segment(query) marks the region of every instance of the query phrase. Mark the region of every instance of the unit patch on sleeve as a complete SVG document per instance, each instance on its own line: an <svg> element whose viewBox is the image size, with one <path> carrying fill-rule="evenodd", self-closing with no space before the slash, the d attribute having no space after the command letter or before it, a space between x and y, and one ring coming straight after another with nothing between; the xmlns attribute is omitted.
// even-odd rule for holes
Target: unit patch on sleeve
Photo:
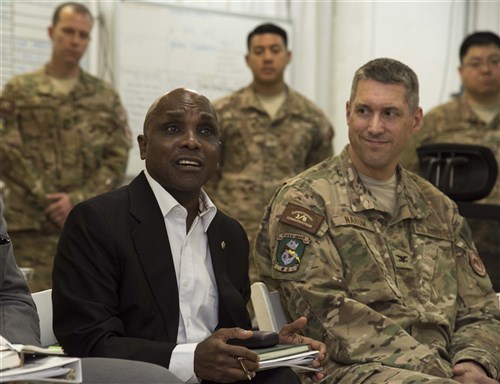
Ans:
<svg viewBox="0 0 500 384"><path fill-rule="evenodd" d="M324 219L324 217L310 210L300 206L293 204L289 203L286 207L279 221L286 224L293 226L300 229L304 230L309 233L314 234L318 231Z"/></svg>
<svg viewBox="0 0 500 384"><path fill-rule="evenodd" d="M470 263L475 273L481 277L485 277L486 275L486 269L482 261L479 256L475 252L471 252L470 255Z"/></svg>
<svg viewBox="0 0 500 384"><path fill-rule="evenodd" d="M277 236L278 245L276 252L276 257L272 267L281 272L294 272L298 270L300 266L301 259L305 249L305 246L310 243L310 238L303 235L292 233L282 233Z"/></svg>

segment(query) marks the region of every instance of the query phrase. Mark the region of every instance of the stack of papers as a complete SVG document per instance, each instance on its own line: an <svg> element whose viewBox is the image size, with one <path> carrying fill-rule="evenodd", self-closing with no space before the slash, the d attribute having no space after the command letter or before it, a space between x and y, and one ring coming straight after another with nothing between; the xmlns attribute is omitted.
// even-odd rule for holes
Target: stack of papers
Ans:
<svg viewBox="0 0 500 384"><path fill-rule="evenodd" d="M278 367L290 367L297 370L318 371L323 368L312 368L312 362L317 356L319 352L314 350L310 350L309 344L279 344L273 347L260 349L252 349L260 355L259 371L260 370L268 369Z"/></svg>
<svg viewBox="0 0 500 384"><path fill-rule="evenodd" d="M318 351L310 351L290 356L284 357L262 361L259 364L258 370L270 369L270 368L287 366L298 370L315 371L319 371L323 368L316 368L312 367L312 363L318 354Z"/></svg>
<svg viewBox="0 0 500 384"><path fill-rule="evenodd" d="M48 356L42 357L26 359L24 363L21 367L13 368L0 371L0 383L34 380L41 382L60 383L82 383L81 362L79 358L75 358L55 356Z"/></svg>
<svg viewBox="0 0 500 384"><path fill-rule="evenodd" d="M81 362L79 358L73 358L60 356L65 354L61 348L44 348L30 345L12 344L0 335L0 383L9 382L27 381L31 380L44 382L59 383L82 383Z"/></svg>

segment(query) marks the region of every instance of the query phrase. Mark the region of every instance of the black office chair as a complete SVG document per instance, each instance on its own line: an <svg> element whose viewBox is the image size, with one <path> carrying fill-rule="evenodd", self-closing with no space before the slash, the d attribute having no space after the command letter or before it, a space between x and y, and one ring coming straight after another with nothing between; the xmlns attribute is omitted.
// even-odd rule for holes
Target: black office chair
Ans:
<svg viewBox="0 0 500 384"><path fill-rule="evenodd" d="M493 153L489 148L475 145L438 143L421 146L417 150L420 168L420 175L430 181L437 187L457 203L460 213L465 217L485 219L500 219L500 205L472 203L489 195L496 181L498 173L498 166Z"/></svg>
<svg viewBox="0 0 500 384"><path fill-rule="evenodd" d="M493 152L488 148L482 146L463 144L437 143L422 146L417 149L419 159L420 175L428 180L457 203L460 214L468 219L491 220L497 222L492 225L497 225L500 218L500 205L492 204L479 204L474 202L489 195L495 184L498 174L498 165ZM485 264L496 291L500 293L500 261L494 254L481 249L481 244L475 244Z"/></svg>

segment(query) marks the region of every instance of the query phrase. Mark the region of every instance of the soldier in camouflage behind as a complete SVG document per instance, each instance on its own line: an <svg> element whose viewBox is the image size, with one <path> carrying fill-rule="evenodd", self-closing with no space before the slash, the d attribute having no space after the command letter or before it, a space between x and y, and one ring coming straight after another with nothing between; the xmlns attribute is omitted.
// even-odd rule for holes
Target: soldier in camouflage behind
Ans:
<svg viewBox="0 0 500 384"><path fill-rule="evenodd" d="M125 111L117 94L111 86L81 69L79 63L89 44L93 19L88 9L79 3L64 3L56 8L48 33L52 43L52 52L50 60L43 68L35 72L14 77L4 87L1 98L0 140L1 190L5 205L5 216L10 226L10 234L16 245L16 259L20 267L30 267L35 269L34 279L29 283L32 291L50 288L52 263L61 229L70 210L75 204L92 196L114 188L122 182L127 161L130 142L130 134Z"/></svg>
<svg viewBox="0 0 500 384"><path fill-rule="evenodd" d="M221 160L217 174L204 188L219 208L237 219L246 230L252 247L265 208L276 188L289 178L332 155L333 127L319 107L286 85L284 78L284 70L291 60L291 52L287 48L287 32L274 24L264 24L256 27L247 37L247 49L246 62L253 74L253 82L246 87L214 103L220 121L221 145ZM259 280L253 259L250 258L250 276L252 282Z"/></svg>
<svg viewBox="0 0 500 384"><path fill-rule="evenodd" d="M461 66L458 69L462 84L463 91L459 97L433 109L424 116L421 130L413 137L407 149L403 153L401 162L404 167L415 172L419 172L418 159L416 149L422 145L434 143L455 143L481 145L491 148L500 166L500 37L492 32L475 32L464 39L459 52ZM472 232L474 242L483 259L492 279L494 289L500 293L500 218L495 222L490 220L468 219ZM486 204L500 204L500 177L497 177L496 183L490 195L478 202Z"/></svg>
<svg viewBox="0 0 500 384"><path fill-rule="evenodd" d="M500 375L500 313L498 301L489 278L473 243L468 225L453 202L429 182L398 165L399 158L410 136L418 130L422 119L416 75L408 66L391 59L377 59L367 63L356 72L346 110L350 142L339 156L330 158L291 179L276 192L262 222L256 241L256 262L267 284L279 290L290 317L308 316L306 334L326 343L329 356L324 383L358 384L401 383L498 383Z"/></svg>

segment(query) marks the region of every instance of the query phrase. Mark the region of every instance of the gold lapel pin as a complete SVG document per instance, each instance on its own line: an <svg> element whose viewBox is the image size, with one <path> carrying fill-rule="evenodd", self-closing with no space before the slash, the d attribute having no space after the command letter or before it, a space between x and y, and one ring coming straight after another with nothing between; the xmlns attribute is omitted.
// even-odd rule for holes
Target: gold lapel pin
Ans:
<svg viewBox="0 0 500 384"><path fill-rule="evenodd" d="M226 245L225 241L222 241L221 244L221 248L224 249L225 249Z"/></svg>

